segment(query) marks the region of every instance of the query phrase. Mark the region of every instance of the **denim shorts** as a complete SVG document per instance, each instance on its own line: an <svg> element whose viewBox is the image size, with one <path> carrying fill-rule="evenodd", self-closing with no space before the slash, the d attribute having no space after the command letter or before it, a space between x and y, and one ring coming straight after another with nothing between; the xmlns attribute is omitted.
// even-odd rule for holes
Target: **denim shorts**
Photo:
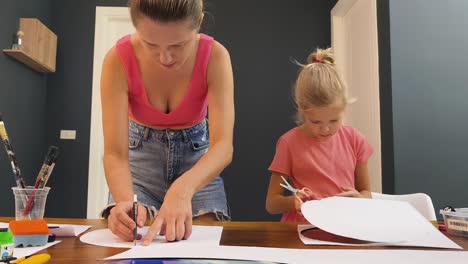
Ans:
<svg viewBox="0 0 468 264"><path fill-rule="evenodd" d="M188 129L176 130L167 129L161 130L154 129L143 126L132 121L129 121L129 161L133 184L133 189L138 198L141 203L159 210L162 204L168 189L175 180L188 170L192 168L204 154L208 151L209 143L209 137L207 121L206 119L200 123ZM218 220L226 221L230 219L223 179L219 175L206 186L192 197L192 213L193 217L209 213L214 213Z"/></svg>

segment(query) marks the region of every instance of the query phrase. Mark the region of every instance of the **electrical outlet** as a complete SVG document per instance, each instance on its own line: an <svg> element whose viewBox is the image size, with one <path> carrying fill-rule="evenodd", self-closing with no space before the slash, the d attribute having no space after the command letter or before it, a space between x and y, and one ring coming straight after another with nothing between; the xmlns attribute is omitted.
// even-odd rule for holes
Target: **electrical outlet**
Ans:
<svg viewBox="0 0 468 264"><path fill-rule="evenodd" d="M75 140L76 138L76 130L61 130L60 133L60 139L62 139Z"/></svg>

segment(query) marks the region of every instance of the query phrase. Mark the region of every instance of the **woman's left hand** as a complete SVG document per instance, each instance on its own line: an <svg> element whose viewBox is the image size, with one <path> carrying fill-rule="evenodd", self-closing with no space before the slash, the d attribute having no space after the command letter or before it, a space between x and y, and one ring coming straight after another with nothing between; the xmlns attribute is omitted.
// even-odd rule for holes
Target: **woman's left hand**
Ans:
<svg viewBox="0 0 468 264"><path fill-rule="evenodd" d="M143 239L143 245L149 245L156 234L165 235L167 241L177 241L188 238L191 234L192 230L192 215L191 196L187 195L183 188L176 186L176 181L168 191L163 203L157 215L155 220L149 229L147 234Z"/></svg>
<svg viewBox="0 0 468 264"><path fill-rule="evenodd" d="M354 188L350 187L343 187L344 191L336 195L336 196L345 197L364 198L366 197L361 194L361 193Z"/></svg>

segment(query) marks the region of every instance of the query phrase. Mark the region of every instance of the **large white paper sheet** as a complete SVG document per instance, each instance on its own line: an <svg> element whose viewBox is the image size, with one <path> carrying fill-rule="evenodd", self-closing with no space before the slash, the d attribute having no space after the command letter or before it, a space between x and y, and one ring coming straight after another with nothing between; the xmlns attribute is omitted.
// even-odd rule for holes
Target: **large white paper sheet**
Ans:
<svg viewBox="0 0 468 264"><path fill-rule="evenodd" d="M77 236L84 232L93 226L87 225L80 225L60 224L49 224L49 226L58 226L58 228L50 228L49 231L57 236Z"/></svg>
<svg viewBox="0 0 468 264"><path fill-rule="evenodd" d="M146 258L173 258L224 259L238 260L267 261L283 263L306 264L316 263L327 264L335 264L339 263L354 264L392 264L396 263L403 264L438 264L442 263L459 264L466 264L468 257L468 252L462 251L434 251L412 250L320 250L298 249L271 248L253 247L221 246L189 247L181 245L169 248L166 244L158 250L141 246L135 247L127 251L105 259L108 260Z"/></svg>
<svg viewBox="0 0 468 264"><path fill-rule="evenodd" d="M181 245L219 245L223 228L222 226L208 226L192 225L192 233L189 239L176 242L167 242L164 236L156 236L152 243L148 246L144 248L151 248L158 247L164 244L171 246L183 244ZM116 236L108 229L101 229L86 233L80 237L80 240L85 243L101 246L123 248L128 248L135 247L133 242L127 242L122 240ZM146 226L138 230L138 233L145 237L149 227ZM141 241L138 241L137 246L140 246Z"/></svg>
<svg viewBox="0 0 468 264"><path fill-rule="evenodd" d="M9 226L9 224L8 223L0 222L0 228L8 228Z"/></svg>
<svg viewBox="0 0 468 264"><path fill-rule="evenodd" d="M361 199L341 197L332 197L319 200L309 201L303 204L301 210L304 216L310 223L323 230L340 236L369 241L385 243L401 246L413 246L443 248L461 249L462 248L449 239L438 230L408 203L399 201L368 199Z"/></svg>

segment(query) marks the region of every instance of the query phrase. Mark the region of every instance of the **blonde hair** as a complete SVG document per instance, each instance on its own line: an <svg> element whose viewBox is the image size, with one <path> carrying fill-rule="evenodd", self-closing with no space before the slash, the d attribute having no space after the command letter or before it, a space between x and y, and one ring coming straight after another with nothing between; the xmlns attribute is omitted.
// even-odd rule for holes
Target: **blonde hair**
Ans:
<svg viewBox="0 0 468 264"><path fill-rule="evenodd" d="M308 109L311 107L322 107L331 105L339 101L342 101L344 107L353 100L347 98L346 88L335 67L335 59L331 48L326 49L318 49L313 53L308 56L306 65L300 65L302 68L295 83L294 92L294 98L298 111L296 119L300 123L302 122L302 118L300 112Z"/></svg>
<svg viewBox="0 0 468 264"><path fill-rule="evenodd" d="M194 29L198 28L200 26L203 16L203 0L129 0L128 5L130 9L131 18L135 27L142 16L147 17L155 21L164 22L175 22L189 19L192 21L192 25Z"/></svg>

